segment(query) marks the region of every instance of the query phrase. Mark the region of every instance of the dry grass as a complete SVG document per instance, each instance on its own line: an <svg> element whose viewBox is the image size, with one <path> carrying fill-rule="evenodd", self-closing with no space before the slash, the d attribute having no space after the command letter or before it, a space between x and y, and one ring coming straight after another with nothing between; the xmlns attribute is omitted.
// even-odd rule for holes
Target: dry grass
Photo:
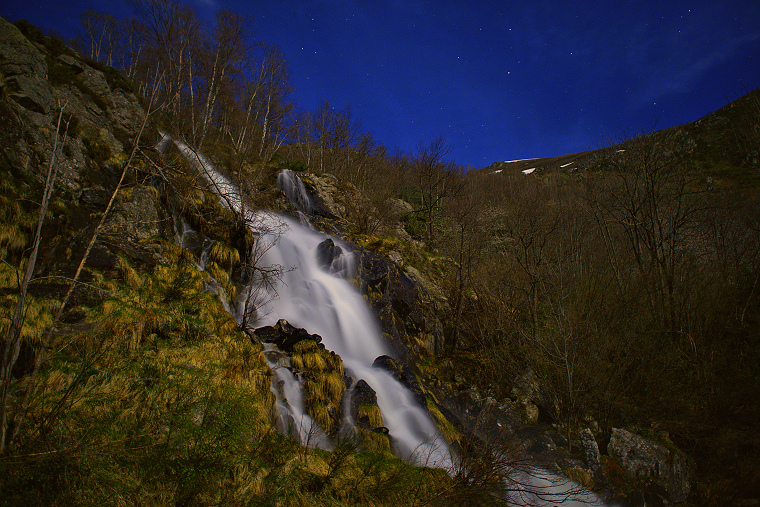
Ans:
<svg viewBox="0 0 760 507"><path fill-rule="evenodd" d="M221 242L217 241L212 246L209 252L208 257L209 261L214 262L227 271L230 271L232 268L240 263L240 255L237 249L228 246Z"/></svg>
<svg viewBox="0 0 760 507"><path fill-rule="evenodd" d="M357 408L357 414L359 418L367 418L370 425L375 428L378 428L384 426L381 411L377 405L359 405Z"/></svg>

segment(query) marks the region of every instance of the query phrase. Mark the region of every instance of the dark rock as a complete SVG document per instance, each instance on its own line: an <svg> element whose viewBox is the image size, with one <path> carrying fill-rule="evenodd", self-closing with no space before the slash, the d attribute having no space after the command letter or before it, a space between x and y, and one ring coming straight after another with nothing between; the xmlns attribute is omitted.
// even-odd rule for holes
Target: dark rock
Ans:
<svg viewBox="0 0 760 507"><path fill-rule="evenodd" d="M642 487L632 490L625 496L614 498L615 505L621 505L621 507L668 507L672 505L671 501L669 500L667 491L661 486L651 481L647 481Z"/></svg>
<svg viewBox="0 0 760 507"><path fill-rule="evenodd" d="M81 204L94 209L101 211L106 208L112 194L112 192L99 188L87 188L82 190L80 197Z"/></svg>
<svg viewBox="0 0 760 507"><path fill-rule="evenodd" d="M671 501L677 503L685 501L691 489L694 473L694 466L690 459L681 451L671 449L635 434L619 428L613 428L610 441L607 448L608 453L620 466L629 478L649 478L664 487Z"/></svg>
<svg viewBox="0 0 760 507"><path fill-rule="evenodd" d="M527 447L526 452L530 455L534 456L539 455L543 455L550 452L555 449L555 445L553 441L549 435L545 433L538 435L530 441L530 443Z"/></svg>
<svg viewBox="0 0 760 507"><path fill-rule="evenodd" d="M354 388L352 403L356 405L377 405L377 400L376 393L368 383L364 380L360 379Z"/></svg>
<svg viewBox="0 0 760 507"><path fill-rule="evenodd" d="M120 235L125 236L134 242L161 235L168 231L170 222L163 212L158 193L155 188L136 185L131 190L130 199L116 205L108 221L108 228L118 230Z"/></svg>
<svg viewBox="0 0 760 507"><path fill-rule="evenodd" d="M569 444L568 440L564 435L557 433L551 433L550 436L557 447L563 447L565 448L569 446Z"/></svg>
<svg viewBox="0 0 760 507"><path fill-rule="evenodd" d="M556 421L559 413L558 403L555 397L546 394L538 377L534 371L529 369L525 371L515 379L513 387L510 394L517 404L522 410L528 422L535 423L539 421L548 422Z"/></svg>
<svg viewBox="0 0 760 507"><path fill-rule="evenodd" d="M322 242L317 246L316 257L319 266L324 269L329 271L333 264L334 260L338 258L343 253L341 248L334 244L333 240L328 238Z"/></svg>
<svg viewBox="0 0 760 507"><path fill-rule="evenodd" d="M395 356L403 359L408 363L408 355L412 350L412 355L429 354L437 355L443 352L443 326L440 319L438 299L427 293L421 284L415 282L394 262L381 255L355 246L354 252L358 260L359 291L367 296L373 309L379 317L383 333L390 338L389 343Z"/></svg>
<svg viewBox="0 0 760 507"><path fill-rule="evenodd" d="M384 370L391 374L398 381L413 393L416 400L421 406L426 406L426 401L425 396L413 372L407 367L399 363L387 355L377 357L373 363L373 367Z"/></svg>
<svg viewBox="0 0 760 507"><path fill-rule="evenodd" d="M280 319L275 326L266 326L258 328L254 331L255 336L263 342L272 343L276 344L279 349L284 352L293 352L293 348L299 341L308 340L314 341L322 347L325 347L321 344L322 338L318 335L314 334L310 334L304 329L300 328L296 328L283 319Z"/></svg>
<svg viewBox="0 0 760 507"><path fill-rule="evenodd" d="M27 110L43 115L51 113L56 106L47 79L47 66L43 57L33 44L27 40L18 28L4 19L0 18L0 76L2 86L8 95L20 106Z"/></svg>
<svg viewBox="0 0 760 507"><path fill-rule="evenodd" d="M388 429L383 426L376 427L372 423L367 415L360 416L360 407L372 406L377 407L377 396L374 390L365 380L361 379L355 384L350 401L350 413L357 428L388 435Z"/></svg>

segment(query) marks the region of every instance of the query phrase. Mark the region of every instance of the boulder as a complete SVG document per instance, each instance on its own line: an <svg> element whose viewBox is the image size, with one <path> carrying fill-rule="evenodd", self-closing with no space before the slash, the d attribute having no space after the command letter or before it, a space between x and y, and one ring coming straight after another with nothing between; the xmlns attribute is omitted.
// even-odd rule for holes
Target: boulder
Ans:
<svg viewBox="0 0 760 507"><path fill-rule="evenodd" d="M606 480L601 463L601 455L599 451L598 445L590 429L586 428L580 431L580 440L582 445L587 466L591 476L595 482L599 483L606 482Z"/></svg>
<svg viewBox="0 0 760 507"><path fill-rule="evenodd" d="M613 428L607 449L608 453L618 464L630 478L649 478L664 487L671 501L677 503L685 501L691 489L694 476L694 466L690 459L681 451L667 447L620 428Z"/></svg>
<svg viewBox="0 0 760 507"><path fill-rule="evenodd" d="M525 371L515 379L513 387L510 394L520 408L521 407L528 422L537 423L539 419L543 414L544 420L557 420L557 416L559 412L558 402L555 397L547 396L542 387L540 380L535 372L529 369Z"/></svg>
<svg viewBox="0 0 760 507"><path fill-rule="evenodd" d="M331 270L334 260L338 258L343 253L341 248L334 243L332 239L328 238L322 242L317 246L316 257L318 265L323 269L329 271Z"/></svg>
<svg viewBox="0 0 760 507"><path fill-rule="evenodd" d="M368 383L364 380L360 379L355 386L352 401L352 405L377 405L377 398L376 393Z"/></svg>
<svg viewBox="0 0 760 507"><path fill-rule="evenodd" d="M322 338L318 335L314 334L310 334L304 329L300 328L296 328L283 319L280 319L275 326L263 326L253 331L256 338L263 342L276 344L281 351L288 352L293 352L293 347L299 342L303 340L310 340L314 341L322 347L325 347L321 344Z"/></svg>

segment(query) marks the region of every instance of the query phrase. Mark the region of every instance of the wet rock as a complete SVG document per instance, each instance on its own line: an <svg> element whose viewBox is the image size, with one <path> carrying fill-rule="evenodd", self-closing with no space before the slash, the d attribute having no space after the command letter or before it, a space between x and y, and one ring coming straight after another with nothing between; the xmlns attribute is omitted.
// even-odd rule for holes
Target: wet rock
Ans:
<svg viewBox="0 0 760 507"><path fill-rule="evenodd" d="M288 353L293 352L293 347L299 342L303 340L310 340L314 341L322 347L325 347L321 344L322 338L318 335L314 334L310 334L304 329L300 328L296 328L283 319L280 319L275 326L264 326L254 330L254 334L259 340L263 342L276 344L280 350Z"/></svg>
<svg viewBox="0 0 760 507"><path fill-rule="evenodd" d="M385 370L403 385L413 393L416 400L422 407L426 405L425 396L413 372L408 368L386 355L377 357L373 363L373 367Z"/></svg>
<svg viewBox="0 0 760 507"><path fill-rule="evenodd" d="M670 501L677 503L685 501L691 489L694 473L694 466L690 459L681 451L669 448L620 428L613 428L607 449L608 453L620 466L629 478L649 478L664 487L667 492Z"/></svg>
<svg viewBox="0 0 760 507"><path fill-rule="evenodd" d="M265 358L271 369L275 369L285 367L290 367L290 362L288 356L277 350L269 350L264 352Z"/></svg>
<svg viewBox="0 0 760 507"><path fill-rule="evenodd" d="M352 402L356 405L377 405L377 400L376 393L368 383L364 380L360 379L354 388L353 398Z"/></svg>
<svg viewBox="0 0 760 507"><path fill-rule="evenodd" d="M333 240L328 238L322 242L317 246L316 257L319 266L324 269L329 271L332 266L334 260L338 258L343 253L341 248L334 243Z"/></svg>
<svg viewBox="0 0 760 507"><path fill-rule="evenodd" d="M418 354L430 354L437 355L443 352L444 334L440 318L443 301L423 285L411 277L395 263L382 255L357 247L354 251L358 260L359 291L368 296L371 306L379 316L383 332L388 336L395 355L406 360L409 349Z"/></svg>

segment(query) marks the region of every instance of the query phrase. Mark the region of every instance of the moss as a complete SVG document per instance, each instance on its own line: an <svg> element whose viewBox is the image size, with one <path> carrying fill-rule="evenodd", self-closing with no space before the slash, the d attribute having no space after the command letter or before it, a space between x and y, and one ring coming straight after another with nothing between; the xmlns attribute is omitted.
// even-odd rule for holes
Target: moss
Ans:
<svg viewBox="0 0 760 507"><path fill-rule="evenodd" d="M462 437L461 433L457 430L449 420L442 414L433 400L427 396L426 401L427 408L435 423L441 433L448 442L460 442Z"/></svg>
<svg viewBox="0 0 760 507"><path fill-rule="evenodd" d="M77 76L74 70L71 66L62 63L49 56L46 58L48 70L48 79L51 84L55 86L70 85L74 85L77 80Z"/></svg>
<svg viewBox="0 0 760 507"><path fill-rule="evenodd" d="M82 138L83 143L89 157L93 159L98 165L101 165L108 161L112 156L112 152L108 144L103 141L100 132L96 133L92 133L88 136Z"/></svg>

